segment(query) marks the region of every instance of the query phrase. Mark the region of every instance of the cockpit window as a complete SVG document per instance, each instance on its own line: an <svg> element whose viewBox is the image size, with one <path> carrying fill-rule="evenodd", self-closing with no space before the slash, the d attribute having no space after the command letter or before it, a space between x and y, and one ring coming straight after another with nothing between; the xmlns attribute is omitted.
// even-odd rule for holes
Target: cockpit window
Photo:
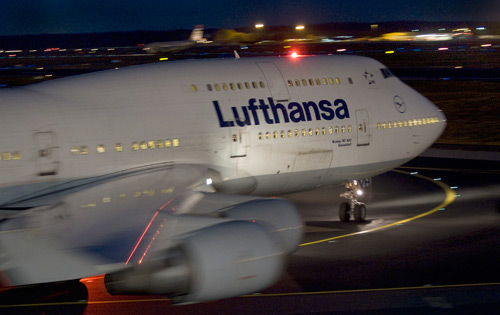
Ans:
<svg viewBox="0 0 500 315"><path fill-rule="evenodd" d="M380 69L385 80L386 79L390 77L395 77L395 75L387 68L382 68Z"/></svg>

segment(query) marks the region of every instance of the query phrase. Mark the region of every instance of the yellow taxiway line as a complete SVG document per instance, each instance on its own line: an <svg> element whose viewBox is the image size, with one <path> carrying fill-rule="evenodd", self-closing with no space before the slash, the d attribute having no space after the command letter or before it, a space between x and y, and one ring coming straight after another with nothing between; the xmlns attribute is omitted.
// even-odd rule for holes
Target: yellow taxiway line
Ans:
<svg viewBox="0 0 500 315"><path fill-rule="evenodd" d="M446 184L440 181L437 181L432 178L417 174L413 174L411 173L398 170L393 170L396 172L420 178L431 182L437 185L444 190L446 195L445 200L441 204L434 208L428 211L406 219L402 220L389 224L366 230L337 236L333 237L310 242L303 243L298 246L300 247L307 246L331 241L339 239L363 234L372 232L407 223L420 218L427 216L436 212L444 208L453 202L456 198L456 193Z"/></svg>

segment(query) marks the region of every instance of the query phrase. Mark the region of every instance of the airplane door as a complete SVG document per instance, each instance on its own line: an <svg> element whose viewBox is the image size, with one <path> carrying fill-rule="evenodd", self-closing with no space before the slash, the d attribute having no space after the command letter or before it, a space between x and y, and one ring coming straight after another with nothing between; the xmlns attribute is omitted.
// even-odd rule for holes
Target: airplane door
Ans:
<svg viewBox="0 0 500 315"><path fill-rule="evenodd" d="M369 118L367 110L357 110L356 112L357 130L357 146L362 146L369 145L370 143L369 119Z"/></svg>
<svg viewBox="0 0 500 315"><path fill-rule="evenodd" d="M55 133L48 131L50 132L38 132L34 134L34 139L36 159L35 160L36 176L45 176L56 175L58 170L59 164L57 153L58 153L56 142Z"/></svg>
<svg viewBox="0 0 500 315"><path fill-rule="evenodd" d="M275 101L288 101L290 98L286 84L280 71L274 63L270 62L263 62L261 63L257 63L257 65L263 73L267 83L267 85L270 90L272 96Z"/></svg>
<svg viewBox="0 0 500 315"><path fill-rule="evenodd" d="M236 130L232 128L231 127L230 142L230 158L246 157L247 153L248 141L248 134L246 131L242 130Z"/></svg>

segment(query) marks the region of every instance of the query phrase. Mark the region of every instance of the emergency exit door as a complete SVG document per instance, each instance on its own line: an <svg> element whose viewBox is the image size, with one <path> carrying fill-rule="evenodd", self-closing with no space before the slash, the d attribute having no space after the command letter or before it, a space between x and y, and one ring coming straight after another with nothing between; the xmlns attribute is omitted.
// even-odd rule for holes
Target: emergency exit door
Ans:
<svg viewBox="0 0 500 315"><path fill-rule="evenodd" d="M370 139L369 120L369 116L367 110L357 110L356 112L357 130L357 146L365 146L370 144Z"/></svg>
<svg viewBox="0 0 500 315"><path fill-rule="evenodd" d="M56 140L55 133L48 131L50 132L38 132L34 134L34 138L35 152L36 156L35 158L36 176L45 176L56 175L58 171L59 164L58 157L58 148L56 144Z"/></svg>

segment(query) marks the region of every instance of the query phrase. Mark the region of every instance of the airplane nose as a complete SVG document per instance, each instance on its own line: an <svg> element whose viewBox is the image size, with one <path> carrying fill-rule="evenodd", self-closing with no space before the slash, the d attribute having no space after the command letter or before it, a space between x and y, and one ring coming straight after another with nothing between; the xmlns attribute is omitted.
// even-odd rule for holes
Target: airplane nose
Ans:
<svg viewBox="0 0 500 315"><path fill-rule="evenodd" d="M428 102L432 104L432 117L437 117L437 123L434 125L437 125L435 130L435 139L433 142L439 138L444 132L446 128L447 124L447 119L443 111L436 105L430 101L428 99Z"/></svg>

